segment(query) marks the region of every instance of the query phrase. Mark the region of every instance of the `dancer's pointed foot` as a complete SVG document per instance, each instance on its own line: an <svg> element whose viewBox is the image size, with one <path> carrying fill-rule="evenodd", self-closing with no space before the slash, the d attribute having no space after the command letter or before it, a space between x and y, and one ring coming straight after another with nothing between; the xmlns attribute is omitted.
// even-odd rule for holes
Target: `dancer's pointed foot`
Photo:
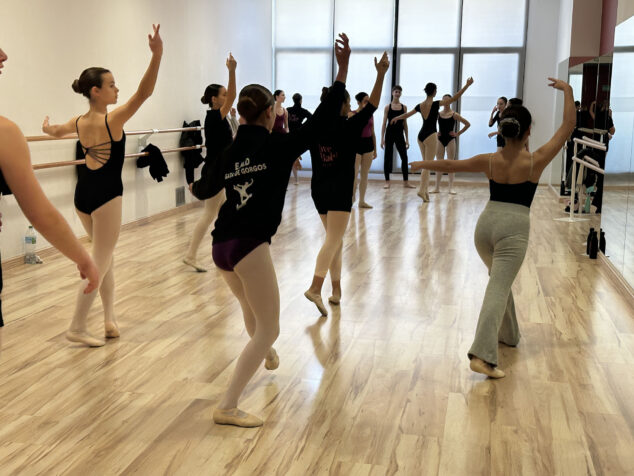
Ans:
<svg viewBox="0 0 634 476"><path fill-rule="evenodd" d="M416 188L415 186L411 184L407 181L405 181L404 184L404 188Z"/></svg>
<svg viewBox="0 0 634 476"><path fill-rule="evenodd" d="M359 207L362 208L370 209L374 207L373 206L364 201L362 201L359 203Z"/></svg>
<svg viewBox="0 0 634 476"><path fill-rule="evenodd" d="M280 363L279 357L276 351L273 347L271 347L265 359L265 361L264 365L267 370L274 370L278 368L279 366L279 361Z"/></svg>
<svg viewBox="0 0 634 476"><path fill-rule="evenodd" d="M183 258L183 263L193 268L198 272L207 272L207 269L198 264L194 259L187 258Z"/></svg>
<svg viewBox="0 0 634 476"><path fill-rule="evenodd" d="M388 182L386 182L383 187L385 189L389 189L390 187L390 183Z"/></svg>
<svg viewBox="0 0 634 476"><path fill-rule="evenodd" d="M84 331L74 331L68 330L65 335L67 340L72 342L79 343L83 344L89 347L99 347L104 346L105 342L94 337Z"/></svg>
<svg viewBox="0 0 634 476"><path fill-rule="evenodd" d="M108 338L116 338L120 337L120 332L117 323L113 321L106 321L104 325L105 329L105 337Z"/></svg>
<svg viewBox="0 0 634 476"><path fill-rule="evenodd" d="M498 368L491 365L476 357L472 357L470 361L470 367L472 371L486 375L491 378L497 379L505 377L505 373Z"/></svg>
<svg viewBox="0 0 634 476"><path fill-rule="evenodd" d="M322 316L328 316L328 312L322 300L321 295L314 293L309 290L304 293L304 295L307 299L315 304Z"/></svg>
<svg viewBox="0 0 634 476"><path fill-rule="evenodd" d="M454 195L458 194L457 193L452 187L449 191L449 194Z"/></svg>
<svg viewBox="0 0 634 476"><path fill-rule="evenodd" d="M247 428L263 426L263 421L259 418L236 408L228 409L221 409L215 408L213 415L213 419L216 424L225 425L230 425Z"/></svg>

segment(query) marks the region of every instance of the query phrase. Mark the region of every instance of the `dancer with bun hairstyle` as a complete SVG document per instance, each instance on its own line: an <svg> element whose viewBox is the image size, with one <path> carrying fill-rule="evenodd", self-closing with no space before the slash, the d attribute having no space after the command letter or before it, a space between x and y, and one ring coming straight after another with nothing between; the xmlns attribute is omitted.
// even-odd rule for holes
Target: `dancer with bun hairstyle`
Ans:
<svg viewBox="0 0 634 476"><path fill-rule="evenodd" d="M547 143L533 153L529 153L525 148L530 132L532 119L529 111L524 106L509 106L502 113L498 130L505 140L505 146L498 152L478 155L466 160L427 162L423 161L411 163L413 170L423 169L441 172L480 172L488 175L490 186L490 199L480 217L475 230L475 243L478 253L489 271L489 279L479 317L474 341L468 353L471 370L495 378L505 377L505 373L498 367L498 342L514 347L519 343L520 335L511 287L524 259L528 243L530 223L530 207L542 172L559 152L574 129L576 122L576 114L572 89L568 84L560 80L549 78L551 87L564 92L564 117L561 126Z"/></svg>
<svg viewBox="0 0 634 476"><path fill-rule="evenodd" d="M343 238L349 220L352 204L352 195L355 177L355 162L358 140L361 133L379 104L384 78L389 66L388 56L385 52L379 61L374 58L377 75L368 103L356 114L349 118L350 106L350 96L340 83L336 83L328 90L323 91L322 99L327 99L333 94L337 94L341 103L339 113L328 126L321 131L311 149L313 172L311 183L311 196L326 232L326 236L317 258L312 282L309 288L304 294L307 299L314 303L321 314L325 316L328 312L321 299L321 290L327 273L330 272L333 292L329 299L330 304L339 305L341 298L341 277Z"/></svg>
<svg viewBox="0 0 634 476"><path fill-rule="evenodd" d="M235 72L237 64L231 53L225 62L229 72L228 87L217 84L207 86L201 100L203 104L209 105L204 125L206 153L204 170L210 167L212 162L218 159L223 150L230 145L233 140L232 126L229 121L229 115L236 97L236 87ZM203 212L195 226L188 250L183 262L199 272L207 272L205 268L197 262L197 253L203 238L217 217L218 211L225 197L223 189L214 196L205 199ZM193 179L188 185L191 192Z"/></svg>
<svg viewBox="0 0 634 476"><path fill-rule="evenodd" d="M433 83L428 83L424 88L427 98L419 104L411 111L400 115L391 120L391 124L396 124L399 120L404 120L419 112L423 119L423 124L418 136L418 142L421 152L424 161L433 161L437 151L437 124L439 110L440 106L450 105L459 99L473 82L473 80L470 76L463 87L452 97L445 97L437 102L433 100L437 92L437 86ZM429 176L429 170L424 170L422 174L418 195L425 203L430 201L428 190Z"/></svg>
<svg viewBox="0 0 634 476"><path fill-rule="evenodd" d="M222 276L240 304L247 332L250 338L239 357L228 389L212 415L215 423L247 427L255 427L264 424L260 418L238 409L239 398L262 361L267 369L274 370L279 366L279 356L272 346L279 335L279 292L275 270L271 257L269 246L281 221L286 191L293 163L315 139L318 129L331 121L340 107L334 94L321 105L310 120L297 130L286 134L270 134L276 117L274 99L269 90L257 83L243 87L239 95L237 109L246 124L240 126L234 141L212 165L211 181L194 183L193 194L217 193L224 188L227 198L220 210L213 232L212 257ZM336 42L335 53L340 67L334 87L342 89L346 76L349 53L347 38L343 36Z"/></svg>
<svg viewBox="0 0 634 476"><path fill-rule="evenodd" d="M147 35L152 55L149 66L135 94L123 105L108 113L108 106L116 104L119 90L116 86L113 74L105 68L90 68L83 71L79 79L74 81L72 90L88 98L90 109L86 114L76 117L61 125L49 125L49 117L45 119L42 131L54 137L61 137L77 132L81 154L86 162L79 169L74 201L77 213L92 242L92 255L101 277L99 289L104 311L105 338L115 338L120 336L114 308L114 267L113 252L118 239L121 223L123 186L121 176L124 159L126 138L123 126L152 94L157 78L163 50L163 43L159 33L160 25L153 26L153 35ZM104 346L104 341L87 334L86 319L97 292L84 294L82 288L78 295L76 309L69 329L66 334L68 340L92 347Z"/></svg>
<svg viewBox="0 0 634 476"><path fill-rule="evenodd" d="M13 194L20 208L30 223L55 247L63 254L77 264L81 279L88 279L88 284L82 284L81 293L90 294L97 288L99 280L99 273L95 264L85 249L77 239L66 221L45 195L33 172L27 141L16 124L4 117L0 116L0 196ZM0 48L0 75L8 56ZM4 325L0 299L0 351L1 347L2 329ZM2 290L2 273L0 267L0 293Z"/></svg>

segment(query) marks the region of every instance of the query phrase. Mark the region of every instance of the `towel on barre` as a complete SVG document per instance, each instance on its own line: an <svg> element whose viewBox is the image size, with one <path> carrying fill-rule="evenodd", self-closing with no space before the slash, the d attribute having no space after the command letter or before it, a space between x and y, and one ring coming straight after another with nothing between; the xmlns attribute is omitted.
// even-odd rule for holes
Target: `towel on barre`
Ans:
<svg viewBox="0 0 634 476"><path fill-rule="evenodd" d="M149 144L141 151L149 154L141 157L137 160L137 168L143 168L149 166L150 174L155 181L160 182L170 173L162 153L158 147L152 144Z"/></svg>
<svg viewBox="0 0 634 476"><path fill-rule="evenodd" d="M184 166L186 174L186 181L189 184L194 182L194 171L203 161L203 157L200 149L194 149L192 150L180 151L184 161L183 167ZM179 147L188 147L198 145L202 145L203 141L201 130L195 131L182 131L180 136ZM193 127L200 127L201 123L198 119L189 123L184 120L182 128Z"/></svg>

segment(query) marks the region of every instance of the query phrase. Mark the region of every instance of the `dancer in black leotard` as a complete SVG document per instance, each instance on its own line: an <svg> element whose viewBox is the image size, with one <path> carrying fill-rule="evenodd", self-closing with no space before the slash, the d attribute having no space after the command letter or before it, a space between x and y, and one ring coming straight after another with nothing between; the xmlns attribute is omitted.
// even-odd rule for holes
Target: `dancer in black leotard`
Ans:
<svg viewBox="0 0 634 476"><path fill-rule="evenodd" d="M154 35L149 35L149 46L152 53L150 64L135 94L124 104L108 114L108 105L116 104L118 92L112 73L104 68L88 68L73 84L73 90L89 99L90 109L85 115L74 118L62 125L50 125L47 116L42 128L45 133L55 137L62 137L74 132L78 134L81 153L85 158L85 165L81 166L75 193L75 203L78 215L92 242L92 253L101 278L99 289L104 311L105 338L115 338L120 336L114 309L114 270L113 253L119 234L121 222L123 189L121 177L125 148L125 136L123 126L152 94L156 81L163 51L163 45L158 26L153 26ZM104 341L87 334L86 319L97 292L86 294L79 292L76 308L71 325L66 334L68 340L95 347L104 345Z"/></svg>
<svg viewBox="0 0 634 476"><path fill-rule="evenodd" d="M302 95L296 92L292 97L294 105L287 109L288 125L289 132L291 132L298 129L305 120L309 119L312 115L310 112L302 107ZM294 162L293 167L294 184L299 185L298 172L301 168L301 162L302 158L298 157L296 161Z"/></svg>
<svg viewBox="0 0 634 476"><path fill-rule="evenodd" d="M5 117L0 116L0 196L14 194L18 205L30 223L55 247L60 250L63 254L76 263L82 278L87 278L89 282L82 292L90 293L97 288L99 280L99 274L96 266L85 249L75 236L65 219L54 207L44 194L33 172L28 145L18 126ZM0 352L2 347L2 337L4 322L2 314L0 294ZM0 48L0 74L8 57ZM0 266L0 293L2 289L2 271Z"/></svg>
<svg viewBox="0 0 634 476"><path fill-rule="evenodd" d="M422 103L418 104L414 110L396 117L390 123L395 123L400 120L403 120L419 112L423 118L423 124L421 130L418 135L418 142L421 152L423 160L433 160L436 154L437 146L437 133L436 124L438 116L439 107L451 104L459 99L473 82L473 80L470 76L463 87L457 92L455 96L448 98L444 98L439 101L434 101L433 99L438 89L434 83L428 83L425 87L425 91L427 98ZM429 170L424 170L422 174L418 195L425 202L429 202L428 184L429 180Z"/></svg>
<svg viewBox="0 0 634 476"><path fill-rule="evenodd" d="M498 98L497 102L492 111L489 122L489 127L493 127L495 125L499 125L500 117L506 106L508 101L506 97L503 96ZM498 150L505 145L504 139L501 134L500 135L496 129L496 131L489 133L488 136L490 138L495 136L497 144Z"/></svg>
<svg viewBox="0 0 634 476"><path fill-rule="evenodd" d="M393 119L403 113L407 113L407 107L399 102L402 94L402 90L401 86L397 85L392 88L392 102L385 107L382 127L381 142L381 148L385 148L384 163L384 174L386 182L383 188L388 189L390 186L390 175L393 165L394 146L396 148L401 159L401 169L403 176L404 187L409 188L416 188L408 182L408 164L407 149L409 148L407 120L400 121L394 124L390 123Z"/></svg>
<svg viewBox="0 0 634 476"><path fill-rule="evenodd" d="M447 159L454 161L456 153L456 138L464 133L470 127L470 123L452 110L449 105L445 105L443 109L439 112L438 123L439 127L436 160L444 160L446 151ZM435 188L431 193L439 193L442 173L436 173L436 184ZM454 173L449 173L449 194L455 194L453 187ZM458 122L464 123L464 127L460 131L456 132L455 127ZM450 94L445 94L443 99L452 97Z"/></svg>
<svg viewBox="0 0 634 476"><path fill-rule="evenodd" d="M563 81L549 78L552 87L564 92L564 121L550 141L531 154L524 148L531 129L531 113L522 106L508 106L501 115L499 131L505 137L505 147L496 153L481 154L467 160L416 162L411 164L413 170L422 168L442 172L479 172L487 174L490 184L490 200L479 218L475 232L475 244L479 255L489 270L489 279L478 321L474 341L468 353L471 370L495 378L505 377L505 373L497 367L499 342L513 347L519 344L520 335L511 288L525 256L528 243L530 223L530 208L541 173L559 152L576 125L576 117L572 88Z"/></svg>

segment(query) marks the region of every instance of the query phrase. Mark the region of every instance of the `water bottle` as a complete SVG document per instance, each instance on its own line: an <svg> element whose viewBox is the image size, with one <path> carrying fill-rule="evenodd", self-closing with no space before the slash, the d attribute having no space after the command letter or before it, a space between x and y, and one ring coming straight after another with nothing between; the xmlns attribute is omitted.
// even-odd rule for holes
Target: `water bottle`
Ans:
<svg viewBox="0 0 634 476"><path fill-rule="evenodd" d="M590 259L597 259L597 257L599 249L599 240L597 235L598 235L596 231L594 231L592 235L591 240L589 254Z"/></svg>
<svg viewBox="0 0 634 476"><path fill-rule="evenodd" d="M600 251L605 255L606 248L606 244L605 233L602 229L600 229L599 248Z"/></svg>
<svg viewBox="0 0 634 476"><path fill-rule="evenodd" d="M589 255L590 253L590 248L592 236L594 233L594 227L591 227L587 237L586 250L586 254Z"/></svg>
<svg viewBox="0 0 634 476"><path fill-rule="evenodd" d="M24 240L25 246L24 262L27 264L37 264L37 257L35 253L36 247L36 233L32 225L30 225L27 230Z"/></svg>

